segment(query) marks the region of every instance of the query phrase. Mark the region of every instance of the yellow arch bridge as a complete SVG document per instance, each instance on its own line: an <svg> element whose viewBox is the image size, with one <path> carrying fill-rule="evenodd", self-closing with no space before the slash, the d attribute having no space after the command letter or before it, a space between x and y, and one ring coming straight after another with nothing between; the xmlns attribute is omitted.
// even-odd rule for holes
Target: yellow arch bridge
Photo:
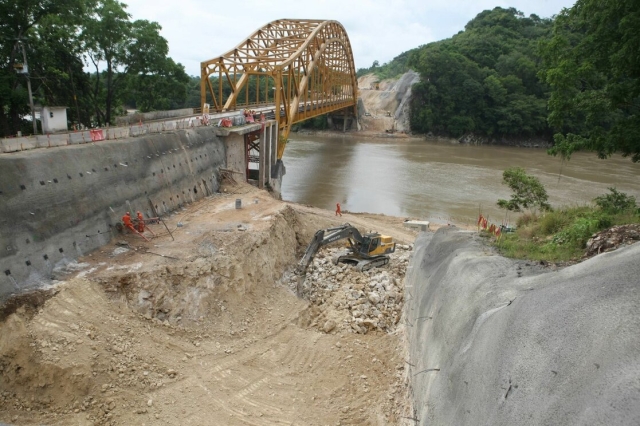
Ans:
<svg viewBox="0 0 640 426"><path fill-rule="evenodd" d="M221 112L262 107L273 106L273 119L277 120L281 140L287 140L292 125L313 117L342 110L343 116L357 115L357 82L352 50L347 34L343 26L337 21L309 20L283 20L272 21L256 31L234 48L221 56L201 63L201 105L209 104L212 111ZM276 158L281 159L286 145L280 142Z"/></svg>

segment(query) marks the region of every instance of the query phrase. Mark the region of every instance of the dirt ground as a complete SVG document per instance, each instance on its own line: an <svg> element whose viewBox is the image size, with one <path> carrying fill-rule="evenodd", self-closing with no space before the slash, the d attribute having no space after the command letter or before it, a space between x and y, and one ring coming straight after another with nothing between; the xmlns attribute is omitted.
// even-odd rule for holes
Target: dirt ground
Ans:
<svg viewBox="0 0 640 426"><path fill-rule="evenodd" d="M150 227L158 235L149 242L129 233L97 251L57 269L55 284L44 298L41 292L12 307L0 325L0 422L14 424L97 425L366 425L413 424L407 402L402 321L392 328L361 333L364 328L337 327L324 330L313 317L337 317L334 304L315 298L313 303L297 297L287 279L316 229L348 221L363 232L373 230L393 236L396 242L409 246L417 233L403 227L404 218L379 215L346 213L339 219L332 212L275 200L268 193L243 184L224 187L224 192L192 204L171 216L165 223L173 236L160 224ZM407 262L407 257L384 274L397 274ZM242 209L235 209L236 199L241 199Z"/></svg>

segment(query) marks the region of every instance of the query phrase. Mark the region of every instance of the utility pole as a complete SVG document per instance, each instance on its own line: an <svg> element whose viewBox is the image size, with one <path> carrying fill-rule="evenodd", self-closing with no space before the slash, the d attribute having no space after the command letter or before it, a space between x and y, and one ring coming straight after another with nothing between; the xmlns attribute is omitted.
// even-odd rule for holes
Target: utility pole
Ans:
<svg viewBox="0 0 640 426"><path fill-rule="evenodd" d="M33 130L33 134L36 135L37 133L37 124L35 116L35 111L32 92L30 81L30 77L29 74L27 61L26 52L24 45L20 39L18 41L22 50L23 58L23 73L25 74L27 81L27 85L30 105L32 118Z"/></svg>

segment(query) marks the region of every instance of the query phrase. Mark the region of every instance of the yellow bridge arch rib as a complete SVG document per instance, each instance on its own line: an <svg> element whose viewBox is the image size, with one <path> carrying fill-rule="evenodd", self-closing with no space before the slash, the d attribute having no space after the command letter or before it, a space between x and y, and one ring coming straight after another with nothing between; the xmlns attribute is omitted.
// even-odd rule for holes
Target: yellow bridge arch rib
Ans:
<svg viewBox="0 0 640 426"><path fill-rule="evenodd" d="M357 111L357 82L352 50L345 28L336 20L295 20L283 19L271 22L256 31L233 49L221 56L201 63L201 106L208 102L213 110L220 112L273 105L275 118L278 122L281 140L287 140L292 125L306 119L339 110L355 116ZM278 159L282 158L285 144L281 142L278 146Z"/></svg>

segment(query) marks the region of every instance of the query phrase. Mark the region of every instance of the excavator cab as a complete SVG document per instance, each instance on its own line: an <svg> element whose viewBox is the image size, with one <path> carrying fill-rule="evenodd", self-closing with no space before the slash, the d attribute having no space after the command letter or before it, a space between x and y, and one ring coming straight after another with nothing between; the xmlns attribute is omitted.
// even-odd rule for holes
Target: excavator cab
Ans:
<svg viewBox="0 0 640 426"><path fill-rule="evenodd" d="M371 257L395 252L395 244L392 238L393 237L381 235L377 233L370 234L365 234L361 245L360 246L360 254Z"/></svg>

